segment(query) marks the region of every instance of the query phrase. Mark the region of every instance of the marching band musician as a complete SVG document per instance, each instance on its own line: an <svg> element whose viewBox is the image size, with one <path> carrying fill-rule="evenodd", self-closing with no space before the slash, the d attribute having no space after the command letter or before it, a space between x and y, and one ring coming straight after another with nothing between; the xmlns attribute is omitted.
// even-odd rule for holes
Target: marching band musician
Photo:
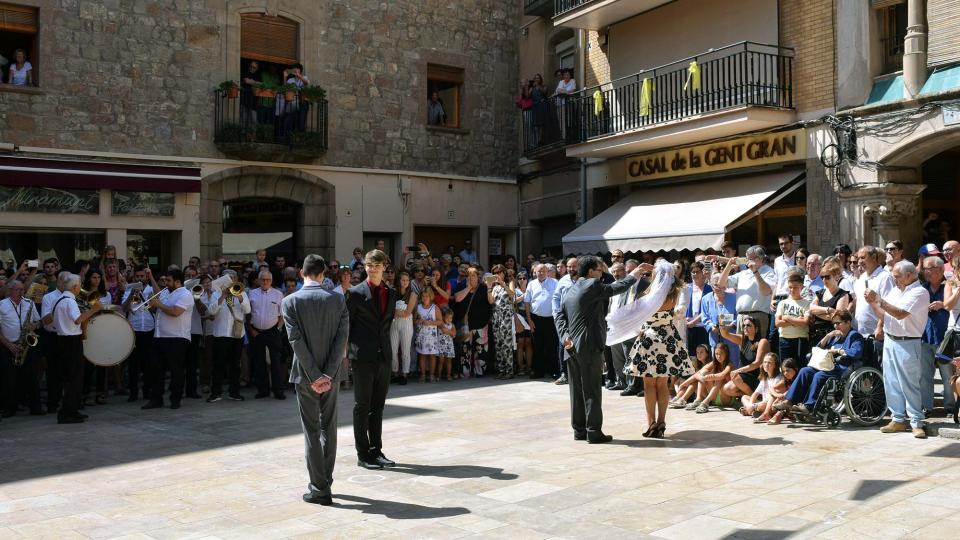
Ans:
<svg viewBox="0 0 960 540"><path fill-rule="evenodd" d="M194 301L194 308L191 317L191 343L184 361L185 387L185 397L197 400L201 397L198 392L198 372L199 360L203 345L203 329L202 316L198 307L197 296L191 288L190 292ZM198 269L193 266L186 266L184 270L184 281L197 280L198 276Z"/></svg>
<svg viewBox="0 0 960 540"><path fill-rule="evenodd" d="M154 294L156 284L148 266L139 265L135 268L134 275L135 280L140 283L142 288L125 291L122 301L122 305L127 314L127 318L135 332L135 347L133 352L126 362L127 370L128 402L136 402L139 398L141 372L146 380L146 369L151 363L148 357L153 354L153 337L155 330L155 315L148 309L140 308L143 302ZM144 384L143 396L148 397L146 385Z"/></svg>
<svg viewBox="0 0 960 540"><path fill-rule="evenodd" d="M58 413L58 423L65 424L82 423L87 416L79 413L84 370L83 346L81 324L100 311L103 304L96 304L82 314L75 298L81 289L80 276L71 273L65 281L65 289L61 297L55 302L52 310L53 316L53 323L56 329L62 362L62 370L63 393L62 404Z"/></svg>
<svg viewBox="0 0 960 540"><path fill-rule="evenodd" d="M219 293L212 290L212 279L210 275L204 275L200 278L203 291L199 299L195 299L195 310L200 313L203 332L203 349L200 354L199 367L199 379L201 384L208 388L204 391L208 391L211 380L213 347L213 336L214 316L210 312L210 306L218 301Z"/></svg>
<svg viewBox="0 0 960 540"><path fill-rule="evenodd" d="M23 354L22 347L29 347L22 338L36 327L40 318L34 302L23 297L24 285L20 281L14 280L7 284L7 297L0 302L0 380L3 384L0 388L0 415L4 418L14 415L21 397L26 401L32 415L39 415L43 414L40 404L36 360L36 355L28 352L26 359L21 366L16 359Z"/></svg>
<svg viewBox="0 0 960 540"><path fill-rule="evenodd" d="M96 303L105 306L112 304L112 297L106 289L103 271L97 268L90 268L82 280L81 294L75 299L82 313L87 311ZM88 406L94 403L101 405L106 403L106 367L95 365L91 363L84 363L84 380L82 390L82 406ZM96 394L92 403L90 400L90 388L96 384Z"/></svg>
<svg viewBox="0 0 960 540"><path fill-rule="evenodd" d="M250 338L250 347L252 367L257 387L256 399L269 397L272 383L272 390L275 399L285 399L285 388L290 373L285 369L282 345L282 335L280 329L284 324L280 309L284 294L279 289L273 287L273 277L270 271L265 269L259 272L259 288L250 291L250 317L248 330ZM270 355L270 375L267 371L265 352L268 348Z"/></svg>
<svg viewBox="0 0 960 540"><path fill-rule="evenodd" d="M63 359L59 351L57 331L53 321L53 307L65 291L66 281L71 274L67 271L60 271L57 276L56 287L50 290L43 297L41 303L42 326L38 331L42 353L46 360L47 402L47 413L56 412L60 405L63 391L62 381Z"/></svg>
<svg viewBox="0 0 960 540"><path fill-rule="evenodd" d="M192 313L194 306L193 296L190 291L183 287L183 273L175 268L167 271L164 275L167 293L151 300L150 307L156 309L156 323L154 337L154 349L156 353L149 362L147 389L149 401L141 409L151 409L163 407L164 375L168 365L171 373L170 386L170 409L179 409L183 392L184 377L183 362L190 345Z"/></svg>
<svg viewBox="0 0 960 540"><path fill-rule="evenodd" d="M229 288L238 282L236 272L232 270L224 270L223 275L231 277L232 283L217 292L219 295L216 301L209 306L209 313L214 316L213 325L213 364L210 394L206 402L211 403L221 400L223 379L226 372L228 387L228 398L237 401L243 401L239 385L242 344L245 333L244 319L251 312L250 301L245 291L234 297Z"/></svg>

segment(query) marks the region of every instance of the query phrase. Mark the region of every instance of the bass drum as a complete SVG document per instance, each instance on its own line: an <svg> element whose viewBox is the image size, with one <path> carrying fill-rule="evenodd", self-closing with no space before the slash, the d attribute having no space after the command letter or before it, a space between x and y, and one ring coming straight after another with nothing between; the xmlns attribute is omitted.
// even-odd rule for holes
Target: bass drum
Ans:
<svg viewBox="0 0 960 540"><path fill-rule="evenodd" d="M135 333L127 319L120 314L109 311L104 311L93 316L87 321L85 337L83 343L83 352L88 361L98 366L113 366L120 363L130 356L135 346Z"/></svg>

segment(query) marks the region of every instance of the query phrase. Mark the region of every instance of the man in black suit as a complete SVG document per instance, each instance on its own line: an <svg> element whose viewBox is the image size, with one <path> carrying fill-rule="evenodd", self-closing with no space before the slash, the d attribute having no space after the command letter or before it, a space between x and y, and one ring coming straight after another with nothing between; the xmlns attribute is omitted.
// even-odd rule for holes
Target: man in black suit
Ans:
<svg viewBox="0 0 960 540"><path fill-rule="evenodd" d="M591 255L579 257L578 268L581 278L565 292L556 321L559 337L570 356L568 364L571 402L571 419L575 440L586 440L592 444L611 442L612 437L602 432L602 411L601 407L603 352L605 346L607 325L605 319L609 298L626 291L636 283L641 274L643 264L624 278L611 284L603 284L604 265L600 259Z"/></svg>
<svg viewBox="0 0 960 540"><path fill-rule="evenodd" d="M382 425L383 413L391 375L390 333L397 293L383 282L383 273L387 263L387 256L381 251L375 249L365 254L364 264L368 279L352 287L347 291L346 302L350 319L348 354L353 371L355 403L353 416L355 443L358 455L358 465L368 469L381 469L385 466L394 466L394 462L386 458L382 451Z"/></svg>

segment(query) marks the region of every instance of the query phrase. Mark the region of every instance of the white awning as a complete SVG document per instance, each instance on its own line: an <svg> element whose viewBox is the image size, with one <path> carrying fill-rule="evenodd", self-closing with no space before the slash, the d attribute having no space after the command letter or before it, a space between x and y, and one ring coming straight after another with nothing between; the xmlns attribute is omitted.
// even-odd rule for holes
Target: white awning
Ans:
<svg viewBox="0 0 960 540"><path fill-rule="evenodd" d="M804 170L791 169L777 172L694 183L687 183L637 190L562 238L564 253L606 253L618 248L626 252L708 249L719 249L724 240L724 234L737 226L742 219L759 213L803 184Z"/></svg>

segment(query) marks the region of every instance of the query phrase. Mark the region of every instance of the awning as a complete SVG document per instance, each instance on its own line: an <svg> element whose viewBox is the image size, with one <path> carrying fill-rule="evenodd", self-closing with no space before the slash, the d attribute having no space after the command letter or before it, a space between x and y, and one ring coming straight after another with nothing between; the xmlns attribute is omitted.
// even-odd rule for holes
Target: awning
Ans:
<svg viewBox="0 0 960 540"><path fill-rule="evenodd" d="M738 225L743 218L757 214L803 184L804 171L793 169L778 172L694 183L687 183L637 190L562 238L564 253L606 253L618 248L626 252L708 249L719 249L724 240L724 234Z"/></svg>
<svg viewBox="0 0 960 540"><path fill-rule="evenodd" d="M0 185L35 187L47 187L67 189L108 189L122 191L165 192L184 192L199 193L201 189L201 175L199 167L166 166L118 163L78 160L73 161L11 156L0 156Z"/></svg>

